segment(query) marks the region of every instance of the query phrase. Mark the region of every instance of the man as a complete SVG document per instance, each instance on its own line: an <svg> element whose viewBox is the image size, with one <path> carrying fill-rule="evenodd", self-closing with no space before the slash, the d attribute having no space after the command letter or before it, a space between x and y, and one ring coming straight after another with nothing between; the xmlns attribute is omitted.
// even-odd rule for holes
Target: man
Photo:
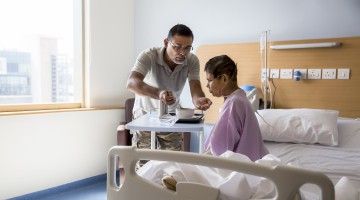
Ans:
<svg viewBox="0 0 360 200"><path fill-rule="evenodd" d="M182 24L178 24L171 28L166 39L164 39L164 47L160 48L153 48L143 51L138 57L128 79L127 88L135 93L135 101L133 111L133 115L135 119L153 110L158 109L159 100L169 106L169 110L174 110L179 104L179 98L187 79L189 80L190 89L193 103L197 109L206 110L209 108L212 102L205 96L201 88L199 77L199 61L197 57L191 53L193 40L193 33L188 27ZM183 142L183 138L182 134L176 133L158 133L156 138L157 144L157 148L163 149L182 150ZM150 148L150 132L136 132L133 136L133 145L139 148Z"/></svg>

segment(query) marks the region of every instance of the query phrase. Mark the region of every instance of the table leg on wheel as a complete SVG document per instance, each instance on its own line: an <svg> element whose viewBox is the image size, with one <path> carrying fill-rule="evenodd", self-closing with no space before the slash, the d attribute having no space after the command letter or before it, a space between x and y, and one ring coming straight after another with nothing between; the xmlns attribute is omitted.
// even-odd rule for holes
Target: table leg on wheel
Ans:
<svg viewBox="0 0 360 200"><path fill-rule="evenodd" d="M156 137L156 133L153 131L151 131L151 148L152 150L156 149L155 146Z"/></svg>
<svg viewBox="0 0 360 200"><path fill-rule="evenodd" d="M204 135L204 131L200 131L199 134L199 154L203 153L203 143Z"/></svg>

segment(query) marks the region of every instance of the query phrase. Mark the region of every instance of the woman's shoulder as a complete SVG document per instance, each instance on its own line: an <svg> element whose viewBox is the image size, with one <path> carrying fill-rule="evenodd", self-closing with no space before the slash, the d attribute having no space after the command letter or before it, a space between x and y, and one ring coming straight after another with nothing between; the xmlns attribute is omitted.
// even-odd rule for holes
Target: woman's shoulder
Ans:
<svg viewBox="0 0 360 200"><path fill-rule="evenodd" d="M244 93L241 89L237 89L239 90L234 91L234 93L228 97L228 100L230 104L242 104L247 102L248 100L246 96L245 91Z"/></svg>
<svg viewBox="0 0 360 200"><path fill-rule="evenodd" d="M233 109L235 108L236 110L245 111L249 108L251 108L251 105L247 97L246 96L245 92L244 92L241 90L237 91L235 91L236 93L230 96L227 102L227 107L232 107Z"/></svg>

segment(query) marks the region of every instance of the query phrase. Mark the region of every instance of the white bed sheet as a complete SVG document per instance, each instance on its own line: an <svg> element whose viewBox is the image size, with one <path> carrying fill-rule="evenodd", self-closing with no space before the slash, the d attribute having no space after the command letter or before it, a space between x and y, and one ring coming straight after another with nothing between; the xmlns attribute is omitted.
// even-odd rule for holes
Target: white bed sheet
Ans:
<svg viewBox="0 0 360 200"><path fill-rule="evenodd" d="M197 183L219 189L219 195L218 200L237 200L260 199L269 199L274 197L276 193L275 188L271 181L261 177L235 172L228 170L213 168L205 166L192 165L188 164L163 161L149 161L137 171L140 176L161 186L161 180L164 175L171 175L179 182L190 182ZM228 151L219 156L230 160L234 160L246 162L252 162L247 156ZM256 162L263 165L275 167L275 166L280 165L280 161L275 157L269 154Z"/></svg>
<svg viewBox="0 0 360 200"><path fill-rule="evenodd" d="M299 167L312 170L316 170L324 173L329 176L331 180L335 183L343 176L347 176L351 179L360 182L360 149L348 149L332 147L318 146L314 145L294 144L274 144L266 143L266 146L272 154L280 158L283 164L290 164Z"/></svg>
<svg viewBox="0 0 360 200"><path fill-rule="evenodd" d="M181 163L164 161L150 161L137 171L138 175L146 179L159 185L161 185L161 179L166 175L171 175L179 182L188 182L197 183L214 188L219 190L218 200L245 200L252 199L256 200L263 199L273 199L276 193L274 185L268 179L260 177L232 171L213 168L212 167L193 165ZM321 200L321 193L320 189L316 190L314 186L310 185L309 187L301 188L300 193L302 200ZM274 167L282 164L281 160L270 154L268 154L261 159L256 161L258 164L268 166ZM335 193L339 193L340 197L335 200L343 200L342 196L347 195L351 193L349 187L354 188L353 184L348 182L348 179L343 178L342 189L337 191L335 185ZM231 160L250 162L252 161L247 156L228 151L220 156ZM350 194L350 198L345 198L348 200L358 200L358 193L356 190L356 195ZM215 199L215 197L205 197L208 194L202 194L205 195L202 199ZM197 194L195 195L200 196L201 194ZM290 180L293 177L289 177Z"/></svg>

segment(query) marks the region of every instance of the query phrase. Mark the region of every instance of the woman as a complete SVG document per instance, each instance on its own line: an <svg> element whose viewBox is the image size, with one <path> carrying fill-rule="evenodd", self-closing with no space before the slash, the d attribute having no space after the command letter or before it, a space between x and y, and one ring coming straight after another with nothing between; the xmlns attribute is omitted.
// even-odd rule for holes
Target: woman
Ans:
<svg viewBox="0 0 360 200"><path fill-rule="evenodd" d="M268 153L268 152L263 143L261 134L257 119L250 103L246 96L246 93L237 86L237 68L235 63L231 58L226 55L221 55L213 58L208 61L205 66L205 69L207 81L207 86L211 94L216 97L224 97L224 104L220 112L220 117L211 132L205 143L205 149L215 155L220 155L228 150L246 155L253 161L260 159Z"/></svg>

